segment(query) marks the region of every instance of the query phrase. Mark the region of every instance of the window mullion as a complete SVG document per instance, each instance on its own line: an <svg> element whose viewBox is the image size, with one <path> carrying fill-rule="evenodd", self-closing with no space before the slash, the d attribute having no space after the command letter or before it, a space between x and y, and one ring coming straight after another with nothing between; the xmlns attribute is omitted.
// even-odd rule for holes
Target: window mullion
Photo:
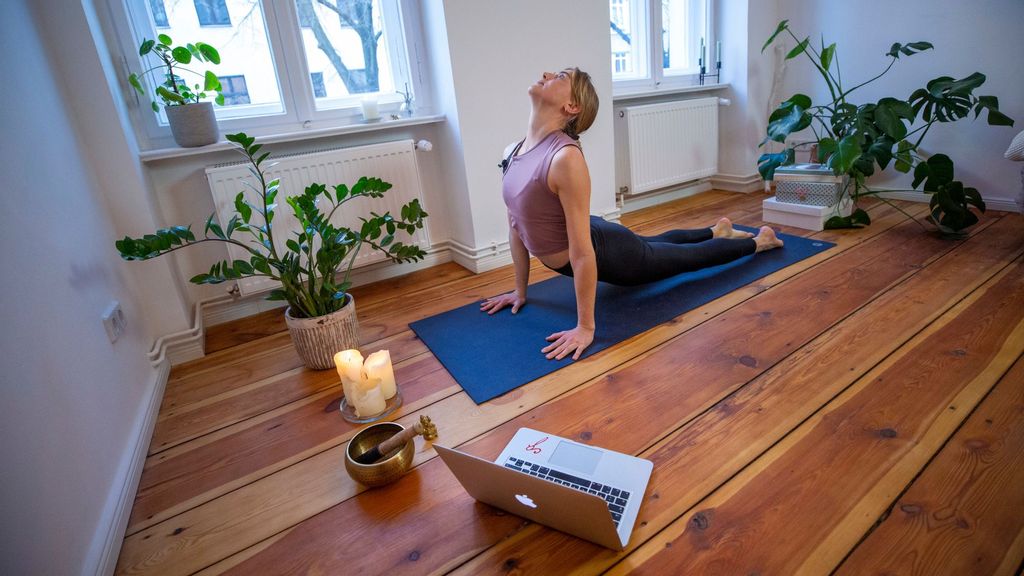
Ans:
<svg viewBox="0 0 1024 576"><path fill-rule="evenodd" d="M657 87L662 83L664 74L662 52L663 47L662 28L662 0L648 0L648 34L649 40L648 45L649 49L650 75L652 86Z"/></svg>
<svg viewBox="0 0 1024 576"><path fill-rule="evenodd" d="M299 123L312 118L313 100L311 83L305 80L309 75L305 61L301 54L301 33L298 24L294 0L264 0L265 6L269 4L270 9L265 11L266 22L279 83L286 116Z"/></svg>

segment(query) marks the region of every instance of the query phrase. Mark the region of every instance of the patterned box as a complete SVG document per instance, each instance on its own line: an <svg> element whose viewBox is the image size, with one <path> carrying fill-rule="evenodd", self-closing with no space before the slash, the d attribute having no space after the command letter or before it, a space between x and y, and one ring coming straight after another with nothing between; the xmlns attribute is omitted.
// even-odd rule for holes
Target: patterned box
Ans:
<svg viewBox="0 0 1024 576"><path fill-rule="evenodd" d="M838 204L848 180L846 176L835 176L831 169L822 164L795 164L778 167L775 171L776 197L777 201L782 202L814 206L834 206Z"/></svg>

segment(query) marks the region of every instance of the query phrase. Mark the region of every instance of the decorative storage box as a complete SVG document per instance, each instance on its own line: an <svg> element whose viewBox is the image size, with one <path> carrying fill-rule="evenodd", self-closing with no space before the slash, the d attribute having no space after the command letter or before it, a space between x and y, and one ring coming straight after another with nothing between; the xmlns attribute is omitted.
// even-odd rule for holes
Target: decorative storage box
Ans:
<svg viewBox="0 0 1024 576"><path fill-rule="evenodd" d="M820 231L824 229L824 223L833 216L848 216L852 211L852 202L847 198L839 206L816 206L783 202L778 201L776 196L763 200L763 220L767 222L785 225L809 230Z"/></svg>
<svg viewBox="0 0 1024 576"><path fill-rule="evenodd" d="M847 182L847 175L837 176L825 164L795 164L776 168L774 179L776 186L776 201L797 204L828 207L837 205Z"/></svg>

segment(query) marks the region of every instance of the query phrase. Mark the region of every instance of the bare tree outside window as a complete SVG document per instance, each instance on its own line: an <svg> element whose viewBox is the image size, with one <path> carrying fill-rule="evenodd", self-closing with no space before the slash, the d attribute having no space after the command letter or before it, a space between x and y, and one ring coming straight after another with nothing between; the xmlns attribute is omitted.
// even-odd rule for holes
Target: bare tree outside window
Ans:
<svg viewBox="0 0 1024 576"><path fill-rule="evenodd" d="M336 71L350 94L379 92L378 44L383 31L374 28L373 0L295 0L300 22L312 30L318 46ZM341 55L332 43L327 31L332 26L343 28L351 28L360 38L365 68L355 69L346 66ZM327 9L331 14L331 18L323 18L323 11L314 10L314 3Z"/></svg>

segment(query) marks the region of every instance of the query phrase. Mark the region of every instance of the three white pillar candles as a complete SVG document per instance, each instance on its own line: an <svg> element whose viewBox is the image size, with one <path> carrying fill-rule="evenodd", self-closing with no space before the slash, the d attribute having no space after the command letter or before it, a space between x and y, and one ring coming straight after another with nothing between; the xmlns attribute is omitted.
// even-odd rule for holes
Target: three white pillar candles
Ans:
<svg viewBox="0 0 1024 576"><path fill-rule="evenodd" d="M334 360L341 380L346 401L355 411L357 416L362 418L383 412L386 408L386 401L396 395L397 389L393 368L388 350L381 350L370 355L364 360L359 350L346 350L335 353Z"/></svg>

